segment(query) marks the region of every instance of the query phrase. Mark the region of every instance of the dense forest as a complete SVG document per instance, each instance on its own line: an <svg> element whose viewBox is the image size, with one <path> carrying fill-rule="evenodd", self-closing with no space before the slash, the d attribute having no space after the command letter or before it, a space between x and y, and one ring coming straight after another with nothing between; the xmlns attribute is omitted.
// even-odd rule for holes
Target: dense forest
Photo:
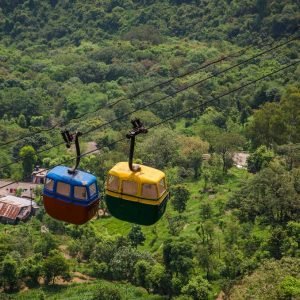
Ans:
<svg viewBox="0 0 300 300"><path fill-rule="evenodd" d="M36 201L42 209L27 222L16 225L0 224L0 299L177 299L300 299L300 82L299 47L300 1L234 0L96 0L92 1L62 0L0 0L0 178L13 181L30 181L32 170L37 165L48 169L59 164L72 165L75 151L66 148L60 133L61 129L84 132L80 142L83 153L88 152L91 141L97 145L98 151L82 156L80 168L96 175L103 195L107 171L118 162L128 160L129 145L124 137L131 127L130 120L139 117L150 132L137 138L135 158L137 162L163 170L166 174L171 193L166 213L159 222L151 226L141 226L120 221L107 214L99 215L85 225L77 226L54 220L44 212L40 188L35 191ZM233 156L238 152L250 153L247 168L236 168ZM100 201L101 212L106 212L105 201Z"/></svg>

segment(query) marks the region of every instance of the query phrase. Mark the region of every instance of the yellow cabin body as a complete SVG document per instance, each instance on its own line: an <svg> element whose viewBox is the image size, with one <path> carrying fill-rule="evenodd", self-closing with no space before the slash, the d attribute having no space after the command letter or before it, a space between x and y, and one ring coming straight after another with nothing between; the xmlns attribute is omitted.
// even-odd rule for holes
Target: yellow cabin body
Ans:
<svg viewBox="0 0 300 300"><path fill-rule="evenodd" d="M142 225L151 225L158 221L164 213L169 195L166 184L165 178L165 174L161 171L147 166L141 165L139 171L134 172L129 169L128 162L121 162L117 164L109 171L106 183L106 201L108 209L113 216L122 220Z"/></svg>

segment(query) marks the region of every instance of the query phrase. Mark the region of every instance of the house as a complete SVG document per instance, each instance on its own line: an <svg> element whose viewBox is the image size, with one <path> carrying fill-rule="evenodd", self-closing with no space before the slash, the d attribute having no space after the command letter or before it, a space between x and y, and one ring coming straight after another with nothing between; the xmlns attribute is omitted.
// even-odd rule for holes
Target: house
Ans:
<svg viewBox="0 0 300 300"><path fill-rule="evenodd" d="M246 152L235 152L233 155L233 161L234 165L238 168L247 168L247 159L249 158L250 154Z"/></svg>
<svg viewBox="0 0 300 300"><path fill-rule="evenodd" d="M0 186L5 186L2 188L0 188L0 197L3 196L12 195L16 196L17 195L26 198L30 198L28 199L34 198L36 189L39 185L37 184L25 182L16 182L12 184L8 184L12 181L6 180L0 180Z"/></svg>
<svg viewBox="0 0 300 300"><path fill-rule="evenodd" d="M45 182L45 178L47 173L47 169L38 168L40 167L38 166L37 165L32 173L32 183L37 184L44 184Z"/></svg>
<svg viewBox="0 0 300 300"><path fill-rule="evenodd" d="M20 221L25 221L29 219L31 215L34 215L35 213L39 208L35 201L9 195L5 196L0 198L0 221L3 223L13 224L17 224Z"/></svg>

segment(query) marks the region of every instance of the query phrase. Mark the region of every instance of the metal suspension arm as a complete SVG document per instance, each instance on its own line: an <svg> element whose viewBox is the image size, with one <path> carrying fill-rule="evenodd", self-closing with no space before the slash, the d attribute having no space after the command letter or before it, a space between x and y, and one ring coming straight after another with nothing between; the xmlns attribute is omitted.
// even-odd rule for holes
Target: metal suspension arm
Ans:
<svg viewBox="0 0 300 300"><path fill-rule="evenodd" d="M125 136L130 140L129 163L129 167L132 172L136 172L140 170L140 166L138 165L134 165L133 163L133 159L135 143L135 136L141 133L147 133L148 131L143 125L141 121L139 119L135 119L131 121L131 122L133 126L133 130Z"/></svg>
<svg viewBox="0 0 300 300"><path fill-rule="evenodd" d="M76 162L75 166L71 169L68 170L69 175L70 174L74 174L79 165L81 157L81 153L80 149L79 138L82 134L81 132L76 132L74 135L70 134L68 130L66 130L61 132L63 138L66 143L66 147L69 148L70 148L71 144L74 140L75 144L76 152Z"/></svg>
<svg viewBox="0 0 300 300"><path fill-rule="evenodd" d="M74 167L71 169L67 171L71 174L73 174L77 171L76 170L79 165L81 157L81 154L79 142L79 136L83 135L80 133L82 132L76 132L75 137L76 156L76 163Z"/></svg>

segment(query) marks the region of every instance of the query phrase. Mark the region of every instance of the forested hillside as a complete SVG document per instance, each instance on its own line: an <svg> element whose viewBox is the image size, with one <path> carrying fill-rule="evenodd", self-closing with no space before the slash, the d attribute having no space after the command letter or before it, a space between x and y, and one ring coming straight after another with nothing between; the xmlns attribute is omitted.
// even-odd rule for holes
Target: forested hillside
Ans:
<svg viewBox="0 0 300 300"><path fill-rule="evenodd" d="M104 213L106 209L104 200L100 205L102 213L85 225L76 226L51 219L42 208L30 221L16 225L0 224L0 299L178 299L294 299L300 298L300 222L300 92L299 37L300 1L234 0L170 0L154 1L109 0L97 1L57 0L1 0L0 5L0 180L29 181L35 164L48 169L58 164L72 165L74 151L66 148L60 133L61 129L84 132L80 140L82 153L90 152L90 145L95 143L99 150L82 156L80 168L96 175L103 195L107 171L118 162L127 160L129 148L125 136L131 128L130 120L139 117L150 132L137 138L135 158L137 162L164 170L172 193L165 216L153 226L140 226L120 221ZM237 168L236 153L250 153L247 168ZM35 200L42 206L41 190L37 190Z"/></svg>

